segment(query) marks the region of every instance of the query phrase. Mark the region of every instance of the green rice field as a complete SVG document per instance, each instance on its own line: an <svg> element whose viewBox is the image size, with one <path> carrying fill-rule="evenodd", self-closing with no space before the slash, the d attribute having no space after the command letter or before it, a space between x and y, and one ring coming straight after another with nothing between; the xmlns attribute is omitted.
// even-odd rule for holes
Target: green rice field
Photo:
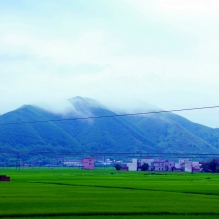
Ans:
<svg viewBox="0 0 219 219"><path fill-rule="evenodd" d="M116 171L112 169L101 169L89 171L71 168L26 168L21 170L9 169L0 169L0 175L6 175L11 177L11 182L0 182L0 218L20 218L22 219L30 217L34 219L41 219L45 217L48 219L69 219L73 218L80 219L95 219L99 218L110 219L140 219L144 218L155 219L171 219L175 218L180 219L190 218L192 219L219 218L219 174L203 173L189 173L179 172L169 173L165 172L161 173L157 172L136 172Z"/></svg>

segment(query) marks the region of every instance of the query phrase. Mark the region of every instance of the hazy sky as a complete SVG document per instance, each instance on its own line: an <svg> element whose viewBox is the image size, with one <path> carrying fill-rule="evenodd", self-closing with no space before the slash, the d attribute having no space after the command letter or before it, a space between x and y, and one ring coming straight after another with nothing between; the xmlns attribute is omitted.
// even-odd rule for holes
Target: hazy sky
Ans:
<svg viewBox="0 0 219 219"><path fill-rule="evenodd" d="M107 105L117 104L125 108L137 108L135 101L147 102L165 110L196 107L219 105L219 0L213 0L34 0L0 0L0 114L13 110L24 104L29 104L66 99L76 96L80 96L93 98ZM180 113L193 121L213 127L219 127L219 109L197 111Z"/></svg>

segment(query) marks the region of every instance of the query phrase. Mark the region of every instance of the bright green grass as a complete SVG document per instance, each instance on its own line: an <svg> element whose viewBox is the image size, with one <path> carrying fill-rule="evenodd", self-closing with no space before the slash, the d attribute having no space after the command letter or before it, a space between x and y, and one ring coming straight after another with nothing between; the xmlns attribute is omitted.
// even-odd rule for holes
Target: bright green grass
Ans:
<svg viewBox="0 0 219 219"><path fill-rule="evenodd" d="M197 173L193 174L189 173L163 173L151 174L151 172L118 172L109 169L103 170L88 171L66 168L49 169L45 168L39 169L24 169L18 170L10 169L0 170L0 175L5 174L11 176L11 182L0 182L0 217L33 217L33 219L39 219L38 216L56 219L69 219L74 218L79 219L96 218L114 219L147 218L151 219L182 218L200 219L211 218L219 218L219 175L215 174L211 174Z"/></svg>
<svg viewBox="0 0 219 219"><path fill-rule="evenodd" d="M185 216L179 215L140 215L132 215L120 216L122 215L116 216L111 215L109 216L63 216L47 217L44 218L48 219L210 219L218 219L218 215L183 215ZM31 219L41 219L44 217L31 217ZM18 219L28 219L28 217L22 217ZM3 218L6 219L12 219L10 218Z"/></svg>

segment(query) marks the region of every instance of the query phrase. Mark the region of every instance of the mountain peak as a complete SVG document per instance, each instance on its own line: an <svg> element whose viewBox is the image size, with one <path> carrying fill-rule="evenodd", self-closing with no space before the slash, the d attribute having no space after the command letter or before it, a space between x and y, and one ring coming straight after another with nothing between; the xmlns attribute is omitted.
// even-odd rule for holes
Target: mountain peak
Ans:
<svg viewBox="0 0 219 219"><path fill-rule="evenodd" d="M172 113L165 113L141 116L114 117L115 112L103 107L98 101L88 98L77 96L66 101L46 106L37 107L30 105L25 105L18 109L0 116L0 124L9 124L6 129L5 126L0 126L0 150L4 147L19 150L39 150L58 151L70 151L74 152L81 151L92 152L96 151L111 152L132 152L139 150L146 152L153 152L190 153L213 153L217 154L219 150L219 130L216 130L190 122L190 121ZM154 111L155 106L149 107L143 103L142 112L147 112L146 110ZM11 125L10 123L18 123L25 123L18 126ZM98 119L90 118L96 116L103 119ZM30 121L34 123L25 124ZM118 103L117 106L124 106ZM78 119L83 117L83 120Z"/></svg>

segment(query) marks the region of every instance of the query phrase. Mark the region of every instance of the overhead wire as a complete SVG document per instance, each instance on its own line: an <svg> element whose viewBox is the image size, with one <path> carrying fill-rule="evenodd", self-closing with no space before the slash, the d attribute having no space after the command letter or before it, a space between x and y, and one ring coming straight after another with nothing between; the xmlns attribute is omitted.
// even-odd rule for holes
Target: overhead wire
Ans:
<svg viewBox="0 0 219 219"><path fill-rule="evenodd" d="M7 125L12 125L25 124L42 123L51 122L70 121L80 120L99 119L105 118L120 117L131 116L142 115L155 114L164 113L177 112L186 111L201 110L208 109L219 108L219 106L206 106L202 107L187 108L181 109L165 110L146 112L131 113L121 114L115 114L111 115L95 116L83 117L69 118L51 119L45 120L27 121L14 122L0 123L0 126Z"/></svg>

